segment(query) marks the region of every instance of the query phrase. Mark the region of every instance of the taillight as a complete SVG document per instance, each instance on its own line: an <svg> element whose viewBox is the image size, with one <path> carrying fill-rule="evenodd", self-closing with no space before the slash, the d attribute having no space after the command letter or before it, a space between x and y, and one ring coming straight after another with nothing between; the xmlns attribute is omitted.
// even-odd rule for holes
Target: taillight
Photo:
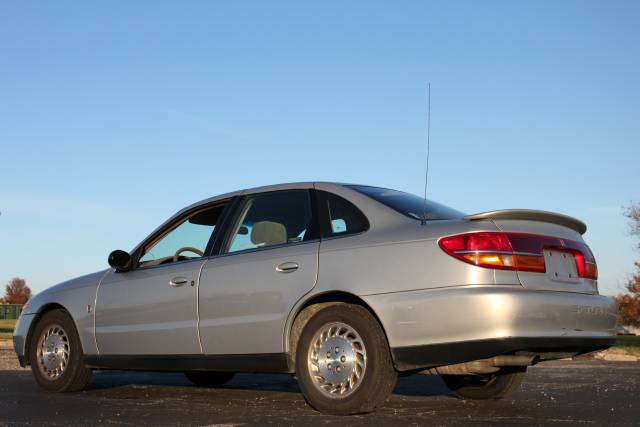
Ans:
<svg viewBox="0 0 640 427"><path fill-rule="evenodd" d="M597 280L597 267L592 253L586 244L579 242L548 236L520 233L496 232L474 232L440 238L438 244L448 254L462 261L481 267L545 273L546 269L543 249L550 249L569 252L573 255L579 277Z"/></svg>

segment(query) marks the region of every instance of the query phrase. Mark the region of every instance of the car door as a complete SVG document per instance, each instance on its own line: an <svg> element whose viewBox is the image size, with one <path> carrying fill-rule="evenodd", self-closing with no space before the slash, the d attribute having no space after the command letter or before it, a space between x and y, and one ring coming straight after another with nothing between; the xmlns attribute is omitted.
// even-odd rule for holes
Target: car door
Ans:
<svg viewBox="0 0 640 427"><path fill-rule="evenodd" d="M211 355L270 354L283 352L283 335L286 319L295 303L315 285L317 275L319 243L316 210L312 206L312 193L310 189L295 189L246 195L238 209L220 254L209 259L202 268L199 296L200 335L204 353Z"/></svg>
<svg viewBox="0 0 640 427"><path fill-rule="evenodd" d="M182 217L148 239L147 243L143 244L138 254L132 257L136 265L131 271L123 272L110 271L100 283L97 295L95 313L95 330L98 349L101 355L189 355L201 353L197 327L197 293L200 271L211 248L216 234L216 225L222 216L227 203L219 203L195 211Z"/></svg>

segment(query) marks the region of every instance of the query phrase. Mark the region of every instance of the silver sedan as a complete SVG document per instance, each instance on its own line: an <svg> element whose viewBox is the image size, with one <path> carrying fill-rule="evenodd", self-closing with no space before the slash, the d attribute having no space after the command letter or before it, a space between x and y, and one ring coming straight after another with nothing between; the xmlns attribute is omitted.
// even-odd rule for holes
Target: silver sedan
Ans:
<svg viewBox="0 0 640 427"><path fill-rule="evenodd" d="M315 182L287 184L249 189L214 197L187 207L162 224L129 253L118 249L109 255L110 268L53 286L30 300L18 322L13 343L22 366L30 365L37 383L47 391L79 391L89 382L93 369L180 371L198 386L223 386L237 372L279 372L295 374L308 404L321 411L336 414L366 413L383 404L393 390L398 373L441 375L452 391L465 398L498 399L518 387L528 366L547 360L569 357L612 345L617 311L611 299L598 294L596 262L582 236L587 226L572 217L542 211L506 210L469 215L410 194L378 187Z"/></svg>

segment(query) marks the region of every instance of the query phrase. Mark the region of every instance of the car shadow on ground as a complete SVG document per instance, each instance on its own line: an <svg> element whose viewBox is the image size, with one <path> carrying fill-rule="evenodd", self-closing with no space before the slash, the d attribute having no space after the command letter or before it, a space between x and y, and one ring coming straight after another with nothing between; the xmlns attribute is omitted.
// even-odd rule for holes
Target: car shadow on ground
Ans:
<svg viewBox="0 0 640 427"><path fill-rule="evenodd" d="M110 371L97 371L86 390L103 390L130 386L136 388L151 386L162 386L187 387L196 390L200 388L188 381L182 373L144 372ZM273 392L300 393L297 381L289 374L237 374L232 380L220 389L227 389L263 392L268 391ZM438 376L412 375L398 378L393 394L408 396L454 396Z"/></svg>

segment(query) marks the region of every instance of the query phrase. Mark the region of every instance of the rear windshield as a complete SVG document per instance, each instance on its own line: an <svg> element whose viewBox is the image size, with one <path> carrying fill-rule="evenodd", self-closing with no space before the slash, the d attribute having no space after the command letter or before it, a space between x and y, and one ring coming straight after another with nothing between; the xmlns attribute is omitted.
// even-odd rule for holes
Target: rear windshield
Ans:
<svg viewBox="0 0 640 427"><path fill-rule="evenodd" d="M442 220L461 219L465 214L447 206L428 200L425 206L425 199L415 195L395 190L369 186L349 185L348 187L368 196L377 201L411 218L420 220L424 212L426 220Z"/></svg>

